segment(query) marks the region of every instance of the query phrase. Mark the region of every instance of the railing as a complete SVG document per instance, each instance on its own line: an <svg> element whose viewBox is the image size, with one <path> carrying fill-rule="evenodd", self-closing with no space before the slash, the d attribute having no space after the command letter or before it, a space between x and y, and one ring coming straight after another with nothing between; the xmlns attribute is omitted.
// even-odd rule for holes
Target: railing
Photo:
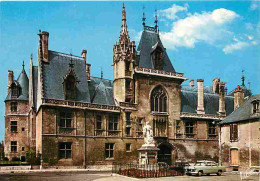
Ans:
<svg viewBox="0 0 260 181"><path fill-rule="evenodd" d="M176 77L184 79L185 79L187 78L183 78L184 73L183 75L183 73L179 73L171 72L160 70L145 68L140 67L136 67L135 70L135 72L139 73L152 74L159 75L163 75L171 77Z"/></svg>
<svg viewBox="0 0 260 181"><path fill-rule="evenodd" d="M140 165L138 164L116 164L114 163L112 167L112 173L114 173L130 177L143 178L165 177L172 176L179 176L183 175L182 173L173 169L166 164L161 165L157 164Z"/></svg>
<svg viewBox="0 0 260 181"><path fill-rule="evenodd" d="M65 100L49 99L42 99L43 103L48 104L64 105L69 106L76 107L80 107L92 109L106 110L115 111L119 112L120 111L120 107L116 106L104 105L88 103L72 101Z"/></svg>
<svg viewBox="0 0 260 181"><path fill-rule="evenodd" d="M137 108L137 105L132 103L124 102L120 102L120 104L119 105L123 107L126 107Z"/></svg>

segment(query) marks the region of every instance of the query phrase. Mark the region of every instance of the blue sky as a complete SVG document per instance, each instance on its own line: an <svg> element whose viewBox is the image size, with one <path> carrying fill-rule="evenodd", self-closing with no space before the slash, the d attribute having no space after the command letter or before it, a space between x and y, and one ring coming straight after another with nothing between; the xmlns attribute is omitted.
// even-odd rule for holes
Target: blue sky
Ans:
<svg viewBox="0 0 260 181"><path fill-rule="evenodd" d="M250 80L252 93L256 94L260 92L259 77L260 59L260 24L259 20L260 2L241 1L195 2L161 2L125 2L126 8L128 30L130 34L130 38L138 43L142 29L142 7L145 6L146 24L154 27L154 11L158 10L160 32L162 41L167 49L168 54L176 71L184 73L185 77L192 79L203 78L206 85L211 85L214 77L220 77L222 81L227 82L228 91L232 90L241 83L241 70L245 69L246 85ZM37 65L38 34L39 29L50 32L49 49L61 52L74 54L79 56L83 48L88 50L87 60L91 65L91 76L100 76L101 66L104 72L104 78L113 79L112 58L113 46L118 39L120 31L122 2L0 2L0 78L0 140L4 139L4 101L6 96L7 76L7 70L13 70L17 79L22 67L22 61L25 61L25 67L28 75L28 69L30 54L33 53L34 65Z"/></svg>

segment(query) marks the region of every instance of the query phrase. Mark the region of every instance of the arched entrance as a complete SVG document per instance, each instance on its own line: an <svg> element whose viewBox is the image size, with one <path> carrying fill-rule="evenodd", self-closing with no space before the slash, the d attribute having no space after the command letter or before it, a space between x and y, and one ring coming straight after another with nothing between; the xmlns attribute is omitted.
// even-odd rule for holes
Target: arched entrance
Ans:
<svg viewBox="0 0 260 181"><path fill-rule="evenodd" d="M173 164L172 163L172 155L173 147L170 143L166 142L162 143L161 142L158 146L158 147L160 150L158 152L158 162L164 162L168 164L169 165Z"/></svg>

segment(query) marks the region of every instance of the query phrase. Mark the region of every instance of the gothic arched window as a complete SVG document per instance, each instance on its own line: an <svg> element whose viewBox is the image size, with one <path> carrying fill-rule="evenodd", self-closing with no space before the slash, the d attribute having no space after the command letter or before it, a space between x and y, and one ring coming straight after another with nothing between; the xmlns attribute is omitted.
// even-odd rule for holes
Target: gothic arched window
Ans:
<svg viewBox="0 0 260 181"><path fill-rule="evenodd" d="M68 75L64 81L65 85L64 83L65 99L70 100L74 100L76 95L76 79L73 75L69 75L69 77Z"/></svg>
<svg viewBox="0 0 260 181"><path fill-rule="evenodd" d="M151 102L151 111L154 112L167 112L167 95L164 89L160 86L157 87L152 91L150 100Z"/></svg>

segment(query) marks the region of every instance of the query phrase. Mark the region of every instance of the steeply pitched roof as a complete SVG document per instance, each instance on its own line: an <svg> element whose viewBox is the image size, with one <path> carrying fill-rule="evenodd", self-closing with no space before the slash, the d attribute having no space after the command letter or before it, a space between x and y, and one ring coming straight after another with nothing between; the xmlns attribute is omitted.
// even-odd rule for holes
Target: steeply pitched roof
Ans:
<svg viewBox="0 0 260 181"><path fill-rule="evenodd" d="M181 90L189 91L196 92L197 92L198 88L197 86L183 85L182 86ZM207 93L214 94L212 87L213 86L205 86L203 87L204 89L204 93Z"/></svg>
<svg viewBox="0 0 260 181"><path fill-rule="evenodd" d="M241 87L244 92L244 97L251 96L252 94L250 90L248 90L246 86L240 86L240 89ZM228 95L233 96L234 96L234 93L235 89L233 90L229 93L228 94Z"/></svg>
<svg viewBox="0 0 260 181"><path fill-rule="evenodd" d="M21 88L21 90L20 95L16 98L12 97L11 95L11 91L9 91L9 92L5 100L5 101L14 100L20 100L27 101L29 98L29 80L27 75L24 69L23 69L18 78L17 77L17 81L14 80L13 84L14 83Z"/></svg>
<svg viewBox="0 0 260 181"><path fill-rule="evenodd" d="M158 46L162 48L163 50L162 58L163 64L163 70L166 71L175 72L175 71L171 62L168 56L165 48L164 48L159 36L158 33L154 32L155 31L144 30L142 33L141 39L137 50L137 62L136 62L139 67L154 69L154 66L151 58L151 54L154 48Z"/></svg>
<svg viewBox="0 0 260 181"><path fill-rule="evenodd" d="M89 89L90 93L91 103L106 105L115 105L114 101L113 92L113 83L111 80L103 79L104 78L91 77L89 84Z"/></svg>
<svg viewBox="0 0 260 181"><path fill-rule="evenodd" d="M83 58L70 55L62 53L51 51L49 49L49 63L42 63L43 70L44 92L44 96L45 98L54 99L59 99L64 100L65 98L64 90L63 86L64 78L68 73L70 68L69 65L71 62L71 58L74 65L74 69L79 82L76 85L76 96L75 101L86 102L90 102L90 99L88 85L87 80L85 63Z"/></svg>
<svg viewBox="0 0 260 181"><path fill-rule="evenodd" d="M186 113L196 113L197 105L197 99L198 95L197 94L197 90L195 91L187 91L187 89L183 89L185 90L181 90L181 112ZM204 93L204 106L205 114L216 115L218 115L219 107L219 96L218 94ZM225 98L226 114L227 115L228 115L233 111L234 107L234 98L230 96L226 96Z"/></svg>
<svg viewBox="0 0 260 181"><path fill-rule="evenodd" d="M253 118L260 118L260 116L254 117L252 117L252 104L251 102L255 99L260 100L260 94L256 95L254 95L249 97L249 99L245 101L245 103L233 112L223 120L220 124L228 124L236 122L244 121L245 120L249 120Z"/></svg>

